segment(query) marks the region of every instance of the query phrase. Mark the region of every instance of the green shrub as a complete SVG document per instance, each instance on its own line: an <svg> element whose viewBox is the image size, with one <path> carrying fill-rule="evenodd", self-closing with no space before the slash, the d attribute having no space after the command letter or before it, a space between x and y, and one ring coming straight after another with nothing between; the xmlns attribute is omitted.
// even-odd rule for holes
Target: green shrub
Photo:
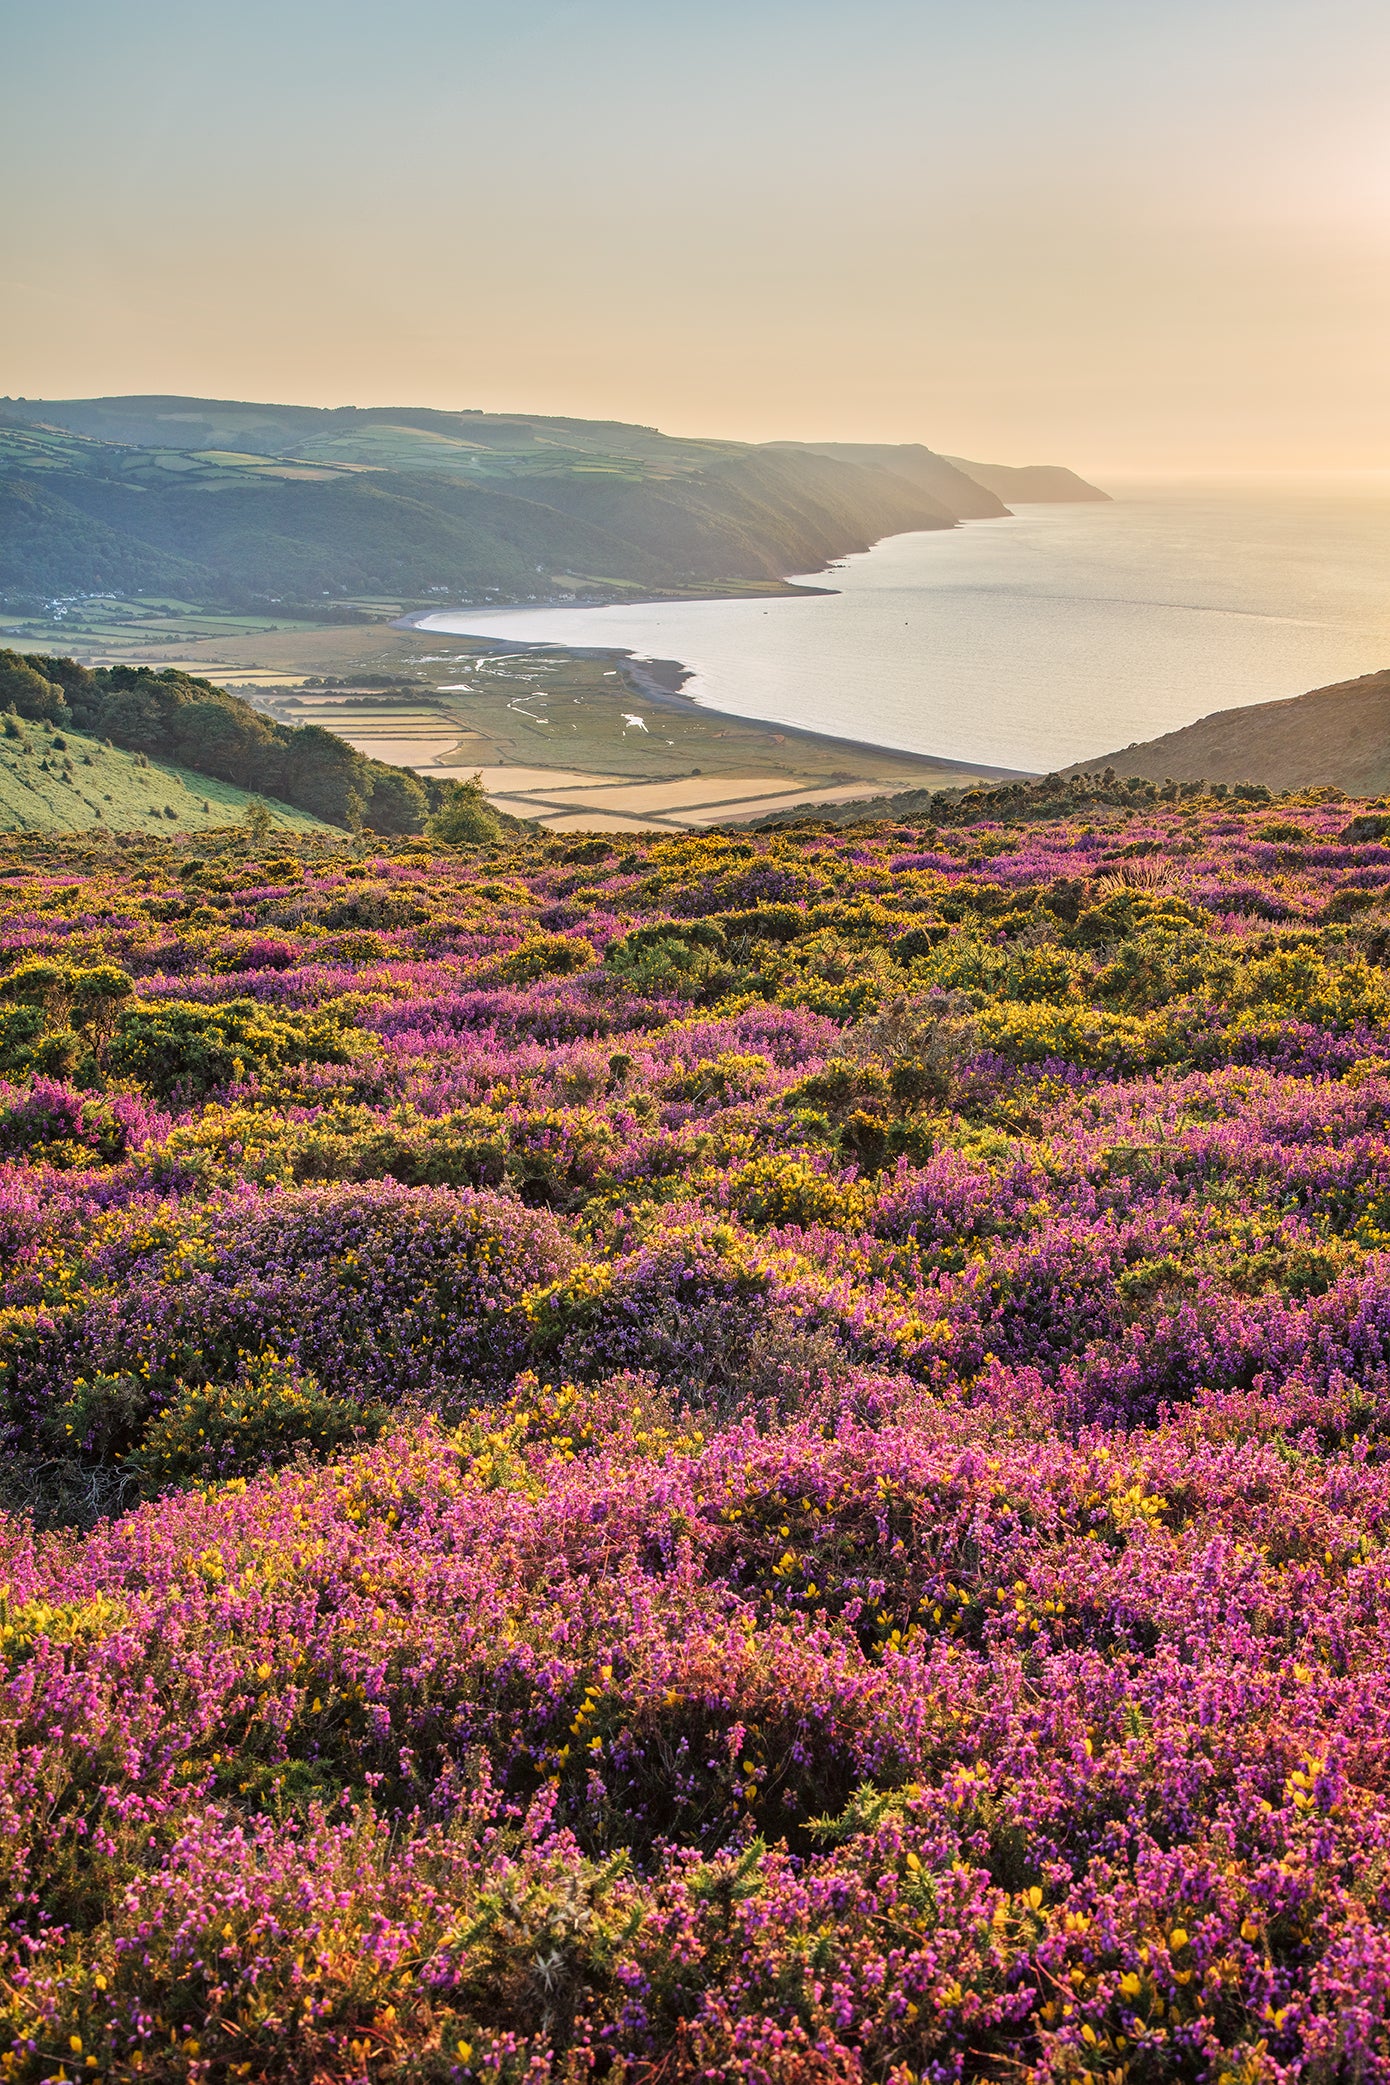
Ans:
<svg viewBox="0 0 1390 2085"><path fill-rule="evenodd" d="M70 1396L44 1414L39 1427L41 1445L55 1454L79 1457L88 1464L105 1465L120 1461L139 1445L152 1405L149 1382L140 1374L98 1372L75 1379Z"/></svg>
<svg viewBox="0 0 1390 2085"><path fill-rule="evenodd" d="M0 1073L9 1076L24 1075L35 1069L34 1058L36 1050L45 1036L46 1022L43 1008L31 1005L0 1007Z"/></svg>
<svg viewBox="0 0 1390 2085"><path fill-rule="evenodd" d="M866 1101L881 1102L889 1096L890 1078L880 1066L831 1057L817 1070L785 1090L782 1103L789 1111L806 1107L826 1110L834 1117L844 1117L855 1111Z"/></svg>
<svg viewBox="0 0 1390 2085"><path fill-rule="evenodd" d="M428 821L426 831L432 837L454 845L494 842L501 839L503 832L501 821L488 802L479 773L465 780L453 783L442 806Z"/></svg>
<svg viewBox="0 0 1390 2085"><path fill-rule="evenodd" d="M126 1466L152 1489L183 1481L248 1475L261 1468L284 1463L303 1450L324 1454L353 1440L375 1438L387 1424L385 1407L330 1396L313 1376L271 1350L245 1364L233 1381L186 1389L176 1402L166 1406L146 1427L138 1448L125 1458Z"/></svg>
<svg viewBox="0 0 1390 2085"><path fill-rule="evenodd" d="M733 985L737 973L725 961L725 934L710 920L656 922L632 930L608 951L606 968L640 991L708 1002Z"/></svg>
<svg viewBox="0 0 1390 2085"><path fill-rule="evenodd" d="M262 1079L269 1073L291 1064L347 1062L352 1053L345 1029L334 1020L275 1017L247 998L211 1006L180 1000L144 1001L122 1012L106 1060L112 1076L129 1081L159 1100L191 1102L231 1083Z"/></svg>

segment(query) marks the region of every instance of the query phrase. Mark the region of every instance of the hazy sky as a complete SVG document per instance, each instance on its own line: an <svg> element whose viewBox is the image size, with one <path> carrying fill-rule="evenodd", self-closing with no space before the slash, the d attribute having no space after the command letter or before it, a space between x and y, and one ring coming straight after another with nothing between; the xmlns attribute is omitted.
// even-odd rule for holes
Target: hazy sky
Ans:
<svg viewBox="0 0 1390 2085"><path fill-rule="evenodd" d="M745 438L915 439L993 460L1064 460L1090 472L1390 467L1390 4L1384 0L621 0L0 0L8 94L0 147L0 390L34 397L159 390L320 403L426 402L610 416Z"/></svg>

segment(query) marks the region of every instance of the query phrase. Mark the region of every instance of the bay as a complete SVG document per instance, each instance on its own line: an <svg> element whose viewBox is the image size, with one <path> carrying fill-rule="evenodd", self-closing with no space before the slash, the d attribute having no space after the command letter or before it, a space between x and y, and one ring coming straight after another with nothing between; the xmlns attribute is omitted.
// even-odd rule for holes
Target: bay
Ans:
<svg viewBox="0 0 1390 2085"><path fill-rule="evenodd" d="M1009 518L890 538L803 582L835 591L796 597L438 612L420 625L431 630L570 647L602 646L681 663L691 671L685 692L711 708L965 761L1037 772L1146 740L1222 708L1258 703L1390 665L1390 480L1118 486L1113 502L1019 507Z"/></svg>

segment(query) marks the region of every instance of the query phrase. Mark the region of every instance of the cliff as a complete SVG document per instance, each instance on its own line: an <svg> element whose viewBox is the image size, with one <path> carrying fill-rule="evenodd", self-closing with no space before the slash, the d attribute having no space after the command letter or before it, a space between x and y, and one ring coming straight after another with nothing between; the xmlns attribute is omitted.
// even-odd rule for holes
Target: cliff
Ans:
<svg viewBox="0 0 1390 2085"><path fill-rule="evenodd" d="M887 473L913 488L915 494L938 505L949 519L956 520L997 518L1008 513L1003 500L958 465L921 444L803 443L778 443L769 447L820 456L878 473Z"/></svg>

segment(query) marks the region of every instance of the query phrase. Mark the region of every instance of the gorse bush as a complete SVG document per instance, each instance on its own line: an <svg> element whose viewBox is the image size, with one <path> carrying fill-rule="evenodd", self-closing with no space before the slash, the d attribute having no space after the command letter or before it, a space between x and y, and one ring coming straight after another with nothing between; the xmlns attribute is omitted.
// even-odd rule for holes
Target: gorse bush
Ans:
<svg viewBox="0 0 1390 2085"><path fill-rule="evenodd" d="M125 1081L156 1099L192 1102L233 1084L258 1083L285 1066L348 1061L352 1049L342 1024L330 1019L272 1015L251 998L210 1005L165 999L131 1008L120 1017L105 1056L105 1068L114 1081Z"/></svg>
<svg viewBox="0 0 1390 2085"><path fill-rule="evenodd" d="M1263 2085L1390 2078L1384 1619L1390 1594L1390 811L1318 792L1281 800L1050 782L928 802L918 818L767 834L498 839L467 824L394 854L259 833L209 859L173 843L58 846L0 862L0 2071L5 2079L550 2084L728 2078L769 2085L1003 2078Z"/></svg>
<svg viewBox="0 0 1390 2085"><path fill-rule="evenodd" d="M188 1385L145 1426L138 1446L125 1457L126 1466L155 1486L172 1481L237 1476L283 1462L300 1449L326 1451L381 1432L386 1421L385 1408L325 1393L316 1378L268 1350L241 1367L232 1381L200 1386Z"/></svg>

